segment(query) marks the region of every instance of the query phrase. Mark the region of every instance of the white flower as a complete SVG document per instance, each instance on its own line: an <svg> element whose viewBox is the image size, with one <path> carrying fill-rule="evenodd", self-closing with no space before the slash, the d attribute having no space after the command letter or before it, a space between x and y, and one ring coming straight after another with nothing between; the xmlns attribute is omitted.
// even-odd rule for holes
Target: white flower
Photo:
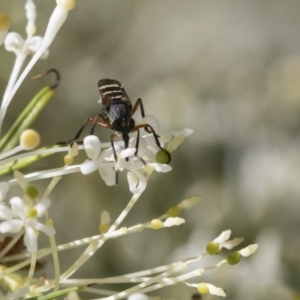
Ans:
<svg viewBox="0 0 300 300"><path fill-rule="evenodd" d="M185 128L185 129L178 131L172 131L167 133L163 135L162 136L161 140L165 143L168 143L168 145L166 148L170 153L176 150L181 143L183 142L186 137L193 133L193 130L191 129Z"/></svg>
<svg viewBox="0 0 300 300"><path fill-rule="evenodd" d="M14 32L11 32L7 34L7 35L4 42L4 46L7 51L16 53L20 52L24 44L24 40L18 33Z"/></svg>
<svg viewBox="0 0 300 300"><path fill-rule="evenodd" d="M135 172L128 172L127 174L127 178L129 186L130 191L134 194L140 194L145 190L147 183L146 179L142 173L137 171L133 171Z"/></svg>
<svg viewBox="0 0 300 300"><path fill-rule="evenodd" d="M32 36L26 43L26 48L24 49L25 42L24 40L18 33L14 32L11 32L7 34L4 44L6 50L10 52L14 52L16 54L23 52L27 55L35 54L39 49L41 45L43 40L42 37L38 36ZM49 51L47 50L42 54L41 59L45 59L48 57Z"/></svg>
<svg viewBox="0 0 300 300"><path fill-rule="evenodd" d="M220 245L227 241L230 237L231 233L231 230L225 230L227 231L223 231L218 237L213 240L213 242L218 243Z"/></svg>
<svg viewBox="0 0 300 300"><path fill-rule="evenodd" d="M50 199L45 198L41 200L41 201L34 205L31 200L25 203L21 198L17 197L13 197L10 201L11 209L3 205L0 205L0 219L5 220L0 223L0 233L8 233L6 232L14 233L18 233L23 227L25 230L24 242L29 252L35 252L37 249L37 232L42 231L50 236L55 234L55 229L52 227L39 222L38 218L43 216L49 207L51 203Z"/></svg>
<svg viewBox="0 0 300 300"><path fill-rule="evenodd" d="M138 153L138 157L142 158L147 164L147 167L150 167L152 171L153 170L164 173L168 172L172 170L172 168L169 164L165 164L157 163L156 160L155 156L157 152L159 149L156 144L154 138L152 134L148 134L146 135L141 137L139 142ZM136 145L136 137L134 137L134 138L130 140L130 146L133 147ZM135 152L131 154L133 155L136 152L134 151ZM139 166L143 167L143 164ZM141 162L140 158L138 161ZM135 148L132 149L136 150Z"/></svg>
<svg viewBox="0 0 300 300"><path fill-rule="evenodd" d="M42 37L38 36L34 36L32 37L31 37L28 43L27 52L28 55L32 54L32 55L36 53L39 49L42 43L43 39ZM46 59L49 55L49 51L47 48L43 53L40 58L42 59Z"/></svg>
<svg viewBox="0 0 300 300"><path fill-rule="evenodd" d="M244 238L236 238L232 240L229 240L231 234L231 230L228 230L224 231L216 238L212 241L219 244L219 249L225 248L229 250L233 248L238 245L244 241Z"/></svg>
<svg viewBox="0 0 300 300"><path fill-rule="evenodd" d="M168 164L156 163L156 156L159 150L169 153L169 145L171 151L175 150L185 137L192 133L192 129L184 129L184 130L167 134L164 138L155 137L144 130L146 134L142 136L140 134L137 142L137 133L134 132L135 137L130 139L128 148L124 149L124 145L118 143L114 143L114 149L111 147L101 152L101 142L97 137L92 135L88 136L83 140L84 148L89 159L80 165L81 174L89 174L97 170L99 171L101 177L107 185L111 186L116 184L118 171L128 170L127 177L131 193L140 194L145 190L147 183L145 175L152 173L154 171L166 173L172 170L172 167ZM148 115L142 120L141 124L150 124L153 128L155 132L159 129L159 124L157 120L154 116ZM164 141L169 142L167 150L164 147Z"/></svg>
<svg viewBox="0 0 300 300"><path fill-rule="evenodd" d="M128 170L127 177L130 190L133 193L140 194L145 190L147 183L146 179L143 173L144 171L144 166L143 159L140 155L140 148L138 154L139 156L135 156L136 149L132 147L122 150L116 143L114 146L118 159L115 161L112 148L107 149L101 152L101 141L95 136L91 135L86 137L83 141L86 153L89 158L80 167L81 172L84 174L89 174L97 170L99 170L100 175L107 185L111 186L116 183L116 172L119 171ZM140 140L140 144L143 148L147 147L142 138ZM155 164L156 168L159 169L157 166L161 164ZM141 152L148 151L145 149ZM146 159L149 160L148 156Z"/></svg>
<svg viewBox="0 0 300 300"><path fill-rule="evenodd" d="M101 150L101 142L95 135L91 135L86 137L83 141L86 153L90 160L86 160L80 167L82 174L86 175L98 170L102 179L103 179L108 186L111 186L115 184L116 177L114 167L113 169L113 164L105 164L105 155L103 155L104 151L100 156Z"/></svg>

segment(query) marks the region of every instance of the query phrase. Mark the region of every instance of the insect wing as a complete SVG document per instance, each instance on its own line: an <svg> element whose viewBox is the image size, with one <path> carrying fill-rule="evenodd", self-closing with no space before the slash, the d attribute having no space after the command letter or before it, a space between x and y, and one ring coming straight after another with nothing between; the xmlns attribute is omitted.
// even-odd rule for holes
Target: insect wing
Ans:
<svg viewBox="0 0 300 300"><path fill-rule="evenodd" d="M112 101L120 100L125 102L129 105L131 105L131 102L124 89L122 85L119 81L112 79L101 79L98 83L99 92L101 98L99 102L101 103L104 108L106 108L110 105Z"/></svg>

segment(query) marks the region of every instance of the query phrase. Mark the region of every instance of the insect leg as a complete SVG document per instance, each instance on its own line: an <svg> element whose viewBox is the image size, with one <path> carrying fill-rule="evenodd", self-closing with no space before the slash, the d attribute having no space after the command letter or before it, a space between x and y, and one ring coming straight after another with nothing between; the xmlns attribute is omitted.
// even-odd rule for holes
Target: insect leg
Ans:
<svg viewBox="0 0 300 300"><path fill-rule="evenodd" d="M117 155L115 149L113 140L118 137L116 134L112 134L111 137L111 144L114 157L116 162L117 162Z"/></svg>
<svg viewBox="0 0 300 300"><path fill-rule="evenodd" d="M119 137L115 134L112 134L111 137L111 144L113 153L115 160L116 163L117 161L117 155L115 149L113 140L117 137ZM115 173L115 183L118 184L118 171L116 168Z"/></svg>
<svg viewBox="0 0 300 300"><path fill-rule="evenodd" d="M166 149L162 148L159 141L158 136L152 126L148 124L138 124L140 125L136 125L133 131L137 130L141 128L145 128L146 130L148 129L150 133L152 133L154 138L157 145L162 151L166 153L169 158L168 162L166 163L170 163L171 159L171 155L170 154Z"/></svg>
<svg viewBox="0 0 300 300"><path fill-rule="evenodd" d="M100 126L104 128L111 128L110 124L107 123L104 118L101 114L99 114L94 118L88 117L90 118L86 118L84 123L80 128L75 137L69 140L68 143L71 143L77 140L80 136L82 132L85 128L88 123L92 123L92 127L90 131L90 135L92 135L94 131L96 125ZM98 121L99 118L101 118L103 122L103 123Z"/></svg>
<svg viewBox="0 0 300 300"><path fill-rule="evenodd" d="M141 114L144 119L145 115L144 108L143 106L142 99L140 98L138 98L134 105L132 109L132 111L131 115L133 115L136 111L139 105L141 112Z"/></svg>
<svg viewBox="0 0 300 300"><path fill-rule="evenodd" d="M90 131L90 135L93 135L96 125L106 129L112 129L111 125L109 124L103 116L104 115L99 114L94 118L86 118L84 123L79 130L73 139L69 140L68 143L72 143L73 142L79 138L82 132L85 128L87 124L88 123L92 123L92 127ZM101 118L103 122L99 122L98 119ZM112 151L114 151L115 158L116 157L115 152L115 150ZM113 146L113 141L112 144ZM112 148L114 149L114 147ZM111 140L112 142L112 139Z"/></svg>
<svg viewBox="0 0 300 300"><path fill-rule="evenodd" d="M103 128L111 128L110 124L108 123L107 122L103 115L99 114L93 119L92 124L92 126L90 131L90 135L93 135L94 134L94 130L96 126L97 125L102 127ZM98 119L101 118L103 122L99 122Z"/></svg>
<svg viewBox="0 0 300 300"><path fill-rule="evenodd" d="M138 150L140 138L140 134L139 129L134 130L132 131L137 131L137 138L135 148L136 148L135 155L135 156L139 157L139 158L145 166L146 164L146 163L144 159L142 157L138 156Z"/></svg>
<svg viewBox="0 0 300 300"><path fill-rule="evenodd" d="M90 118L86 118L83 124L80 128L78 132L76 133L75 137L66 141L57 143L58 145L62 145L71 144L71 146L77 140L78 140L81 134L85 128L88 123L92 123L92 127L90 131L90 134L93 134L94 130L96 125L101 127L111 129L111 127L109 123L108 124L103 116L104 115L99 114L94 118L88 117ZM84 142L80 141L79 140L78 144L82 144ZM101 118L103 122L99 122L98 119Z"/></svg>
<svg viewBox="0 0 300 300"><path fill-rule="evenodd" d="M135 155L137 155L138 151L139 144L140 134L139 129L135 130L137 131L137 138L135 147L136 149Z"/></svg>
<svg viewBox="0 0 300 300"><path fill-rule="evenodd" d="M85 128L87 124L87 123L91 122L92 123L94 119L92 118L86 118L83 124L80 128L79 130L75 136L75 137L67 141L67 143L71 143L71 144L79 138L82 132Z"/></svg>
<svg viewBox="0 0 300 300"><path fill-rule="evenodd" d="M141 114L144 119L145 115L143 103L141 98L138 98L132 109L132 111L131 115L133 115L136 111L139 106L140 108ZM145 128L145 130L149 133L151 133L148 128Z"/></svg>

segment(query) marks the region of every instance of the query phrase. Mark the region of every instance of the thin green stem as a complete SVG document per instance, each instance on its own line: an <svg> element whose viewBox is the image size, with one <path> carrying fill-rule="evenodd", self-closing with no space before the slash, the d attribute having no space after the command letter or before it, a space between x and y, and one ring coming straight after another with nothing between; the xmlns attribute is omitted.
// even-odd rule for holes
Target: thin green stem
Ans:
<svg viewBox="0 0 300 300"><path fill-rule="evenodd" d="M29 286L32 280L34 274L36 263L37 257L37 253L36 251L32 253L31 254L31 263L29 272L26 280L24 284L25 286Z"/></svg>
<svg viewBox="0 0 300 300"><path fill-rule="evenodd" d="M58 255L56 243L55 238L54 236L49 236L50 243L54 266L54 292L58 291L59 289L59 288L60 268Z"/></svg>

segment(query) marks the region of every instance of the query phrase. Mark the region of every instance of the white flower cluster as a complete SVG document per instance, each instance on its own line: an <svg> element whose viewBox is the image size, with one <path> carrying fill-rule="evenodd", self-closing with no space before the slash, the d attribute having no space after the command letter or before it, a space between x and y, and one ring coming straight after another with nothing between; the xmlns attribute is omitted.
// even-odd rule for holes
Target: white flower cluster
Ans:
<svg viewBox="0 0 300 300"><path fill-rule="evenodd" d="M136 142L136 138L131 138L129 146L126 150L121 144L116 144L114 145L117 155L117 162L115 160L112 147L109 148L101 152L102 149L100 140L94 135L87 136L83 141L85 151L89 159L84 162L80 167L81 172L86 175L98 170L102 179L110 186L116 184L117 172L119 171L128 170L127 177L130 191L135 194L140 194L145 190L147 183L146 176L154 171L166 173L172 170L170 165L156 162L156 154L159 150L152 135L153 134L146 134L140 138L138 149L134 148ZM174 144L176 143L176 148L182 142L184 138L192 133L192 129L185 129L181 131L169 133L161 136L161 145L166 148L167 151L171 152L175 148ZM159 123L152 115L150 119L155 119L156 123ZM170 149L170 144L173 147Z"/></svg>
<svg viewBox="0 0 300 300"><path fill-rule="evenodd" d="M40 201L37 197L34 201L31 197L25 194L23 198L17 197L18 196L13 197L8 201L9 205L4 202L5 197L9 189L9 185L5 182L0 182L0 232L4 234L9 233L15 234L24 233L24 243L27 248L27 251L31 253L37 251L37 237L39 231L43 232L49 236L55 235L55 230L53 227L40 222L39 219L44 216L50 206L51 202L49 198L42 198Z"/></svg>

